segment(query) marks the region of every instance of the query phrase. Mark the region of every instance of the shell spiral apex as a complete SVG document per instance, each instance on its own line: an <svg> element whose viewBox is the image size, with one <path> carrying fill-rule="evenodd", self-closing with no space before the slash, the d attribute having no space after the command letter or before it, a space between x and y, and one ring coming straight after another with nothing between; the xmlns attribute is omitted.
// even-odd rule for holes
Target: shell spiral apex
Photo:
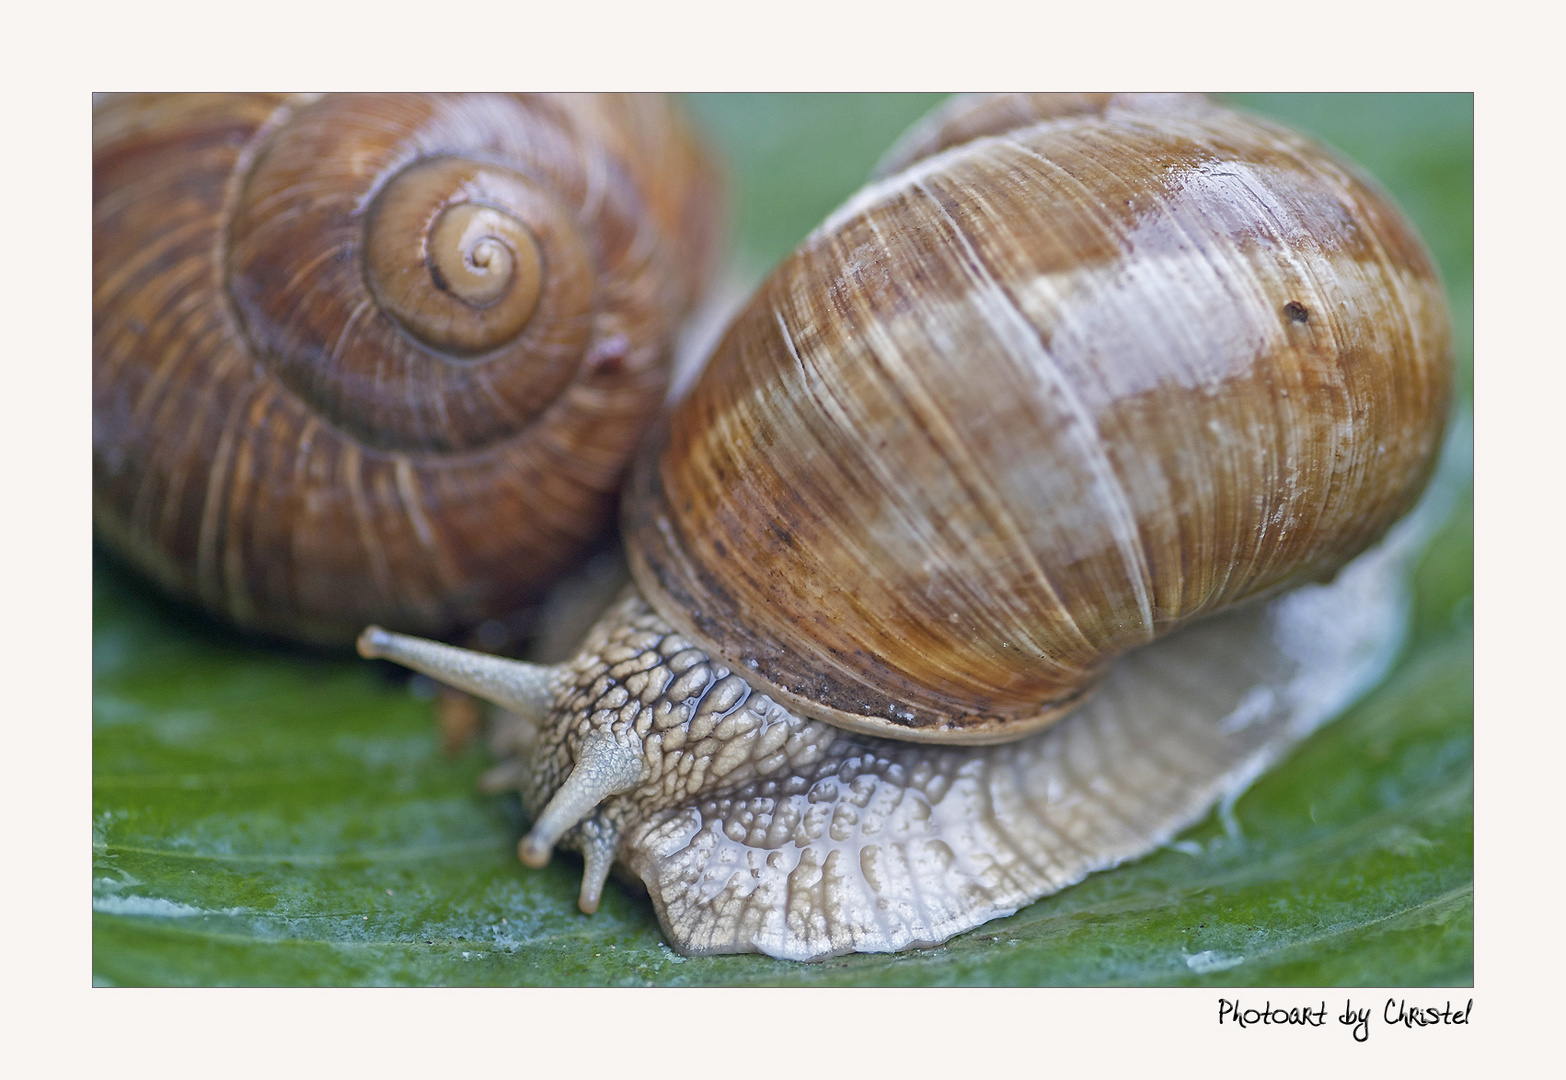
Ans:
<svg viewBox="0 0 1566 1080"><path fill-rule="evenodd" d="M375 635L372 651L512 707L496 738L511 750L488 783L517 789L534 822L519 855L538 866L557 844L583 853L582 910L593 911L615 861L642 878L670 941L686 953L757 951L794 960L934 944L1164 842L1358 695L1391 661L1403 617L1403 571L1419 527L1394 524L1415 504L1434 467L1451 401L1450 331L1442 288L1418 238L1383 195L1326 152L1291 132L1197 100L1085 95L1067 102L1023 95L966 103L940 114L893 153L899 167L852 198L773 272L731 324L699 382L661 425L624 496L623 525L635 583L568 663L548 668L442 651L401 635Z"/></svg>

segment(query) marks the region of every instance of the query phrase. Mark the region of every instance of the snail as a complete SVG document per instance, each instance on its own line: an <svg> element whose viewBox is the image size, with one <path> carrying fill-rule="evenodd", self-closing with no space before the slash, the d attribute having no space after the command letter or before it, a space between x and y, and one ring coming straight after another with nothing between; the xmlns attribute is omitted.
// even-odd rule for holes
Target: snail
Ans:
<svg viewBox="0 0 1566 1080"><path fill-rule="evenodd" d="M603 531L633 449L664 403L672 335L715 264L721 209L715 170L686 124L662 98L606 95L350 95L319 97L248 94L108 98L94 110L93 463L95 528L106 545L167 589L244 628L324 644L348 644L366 621L442 636L527 605Z"/></svg>
<svg viewBox="0 0 1566 1080"><path fill-rule="evenodd" d="M485 697L515 714L496 734L505 759L485 780L491 790L516 789L533 821L518 856L536 868L560 845L582 853L581 910L595 911L613 864L642 879L669 943L686 954L754 952L798 960L933 945L1169 840L1372 683L1399 633L1407 513L1431 476L1451 404L1451 361L1444 290L1417 236L1383 195L1322 149L1290 131L1202 100L1098 97L1040 113L1026 98L977 103L991 114L1023 114L1010 129L945 114L911 138L915 149L841 207L762 283L632 469L621 517L634 583L564 665L527 665L368 627L358 647Z"/></svg>

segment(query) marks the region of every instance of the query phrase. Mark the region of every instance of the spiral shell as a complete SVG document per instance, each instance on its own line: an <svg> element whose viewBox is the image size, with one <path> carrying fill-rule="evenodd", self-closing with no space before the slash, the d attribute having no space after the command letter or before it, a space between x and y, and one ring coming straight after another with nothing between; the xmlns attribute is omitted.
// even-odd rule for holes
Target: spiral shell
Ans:
<svg viewBox="0 0 1566 1080"><path fill-rule="evenodd" d="M94 499L96 528L107 543L168 588L246 627L322 642L344 642L370 618L440 635L526 603L601 530L630 452L663 401L671 337L716 258L719 208L713 172L679 119L660 100L523 96L345 96L320 99L246 95L116 99L94 116Z"/></svg>
<svg viewBox="0 0 1566 1080"><path fill-rule="evenodd" d="M634 576L655 610L794 709L856 730L905 738L995 742L1041 727L1074 706L1119 654L1244 600L1331 575L1409 509L1432 469L1451 397L1448 317L1440 283L1416 236L1378 193L1312 144L1274 126L1201 102L1154 110L1138 101L1043 122L945 151L859 193L771 275L721 343L705 376L669 420L660 454L639 461L625 509Z"/></svg>

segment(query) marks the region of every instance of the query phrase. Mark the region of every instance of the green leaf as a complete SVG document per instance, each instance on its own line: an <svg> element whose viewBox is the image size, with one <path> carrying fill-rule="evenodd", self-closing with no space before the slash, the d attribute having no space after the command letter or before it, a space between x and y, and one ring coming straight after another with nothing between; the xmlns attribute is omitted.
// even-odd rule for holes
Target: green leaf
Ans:
<svg viewBox="0 0 1566 1080"><path fill-rule="evenodd" d="M984 984L1435 985L1472 983L1472 497L1466 492L1419 565L1410 646L1389 678L1343 718L1327 726L1235 803L1149 857L1086 881L934 949L800 965L751 956L684 959L664 946L648 902L627 885L612 883L596 916L575 910L580 864L566 855L539 872L523 869L513 854L524 820L516 799L481 796L473 783L487 762L477 749L456 761L441 756L430 704L377 666L252 642L166 602L102 556L94 565L94 975L109 984L960 985ZM760 265L779 257L855 186L900 130L932 103L932 97L750 96L693 98L691 108L732 166L741 257ZM1305 129L1346 151L1394 193L1427 238L1452 292L1463 386L1472 386L1472 97L1412 96L1246 98L1240 103Z"/></svg>

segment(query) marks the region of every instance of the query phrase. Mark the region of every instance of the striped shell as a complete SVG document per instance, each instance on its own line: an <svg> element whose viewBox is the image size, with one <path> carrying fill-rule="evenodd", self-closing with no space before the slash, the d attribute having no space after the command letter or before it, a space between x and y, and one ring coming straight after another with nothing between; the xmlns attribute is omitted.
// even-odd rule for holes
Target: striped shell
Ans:
<svg viewBox="0 0 1566 1080"><path fill-rule="evenodd" d="M718 208L713 172L682 122L660 100L617 97L183 95L109 99L94 114L94 523L107 544L169 589L245 627L322 642L345 642L369 619L440 635L526 604L601 531L631 451L663 402L671 337L716 257Z"/></svg>
<svg viewBox="0 0 1566 1080"><path fill-rule="evenodd" d="M1322 150L1285 130L1211 105L1183 102L1104 108L969 142L920 161L855 196L769 277L718 348L705 376L668 422L661 451L638 464L625 519L635 577L654 609L793 708L855 730L912 738L993 742L1039 728L1078 702L1115 657L1203 616L1301 582L1328 578L1409 509L1431 471L1450 403L1448 319L1441 285L1415 234L1382 196Z"/></svg>

